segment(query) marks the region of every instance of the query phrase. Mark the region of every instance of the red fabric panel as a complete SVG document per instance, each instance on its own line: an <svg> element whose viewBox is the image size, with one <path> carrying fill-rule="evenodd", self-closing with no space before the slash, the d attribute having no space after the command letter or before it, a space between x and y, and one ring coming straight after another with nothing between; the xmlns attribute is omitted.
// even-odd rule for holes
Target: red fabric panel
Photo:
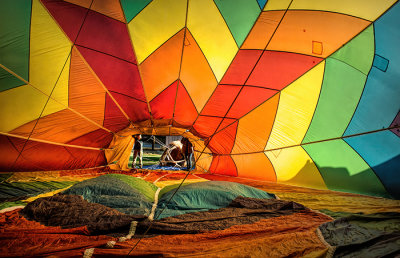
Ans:
<svg viewBox="0 0 400 258"><path fill-rule="evenodd" d="M150 119L150 116L147 104L146 102L139 101L128 96L120 94L115 92L111 92L112 95L116 101L121 107L125 112L131 120L131 121L136 122L142 121Z"/></svg>
<svg viewBox="0 0 400 258"><path fill-rule="evenodd" d="M79 6L75 5L59 0L41 0L41 1L51 14L72 42L74 42L77 36L79 30L83 22L85 16L87 12L87 9Z"/></svg>
<svg viewBox="0 0 400 258"><path fill-rule="evenodd" d="M77 47L80 52L93 70L108 90L113 91L135 98L139 100L146 101L144 91L137 66L133 64L116 58L108 55L104 54L82 47Z"/></svg>
<svg viewBox="0 0 400 258"><path fill-rule="evenodd" d="M220 116L223 117L226 115L229 108L232 104L235 99L241 88L240 86L222 85L218 85L216 89L202 111L202 115Z"/></svg>
<svg viewBox="0 0 400 258"><path fill-rule="evenodd" d="M127 119L114 102L107 93L106 98L104 120L103 126L108 129L112 131L117 132L125 128L129 125L129 121Z"/></svg>
<svg viewBox="0 0 400 258"><path fill-rule="evenodd" d="M193 128L197 134L198 135L202 138L206 138L210 136L215 132L222 120L222 118L218 117L213 117L199 116L194 125L193 124Z"/></svg>
<svg viewBox="0 0 400 258"><path fill-rule="evenodd" d="M215 117L199 116L194 125L193 126L194 132L191 133L195 133L201 138L206 138L223 129L230 124L236 121L237 120L227 118L223 119L222 117Z"/></svg>
<svg viewBox="0 0 400 258"><path fill-rule="evenodd" d="M228 84L243 85L246 81L250 73L263 51L261 50L239 50L233 61L220 83L223 84Z"/></svg>
<svg viewBox="0 0 400 258"><path fill-rule="evenodd" d="M93 11L90 11L80 32L76 44L80 45L106 53L131 62L136 63L135 57L126 24Z"/></svg>
<svg viewBox="0 0 400 258"><path fill-rule="evenodd" d="M246 84L247 85L260 86L274 89L281 90L323 60L322 58L313 57L300 54L274 51L265 51L255 69Z"/></svg>
<svg viewBox="0 0 400 258"><path fill-rule="evenodd" d="M42 0L43 3L73 43L75 41L78 31L82 25L82 28L75 43L84 46L131 62L136 63L127 28L125 24L121 22L91 10L88 13L85 20L87 9L79 6L61 1Z"/></svg>
<svg viewBox="0 0 400 258"><path fill-rule="evenodd" d="M213 157L213 160L209 170L210 173L216 173L214 174L233 176L237 176L237 171L236 166L231 156L227 155L217 155Z"/></svg>
<svg viewBox="0 0 400 258"><path fill-rule="evenodd" d="M67 169L88 168L106 164L105 158L103 152L99 150L92 150L82 149L51 144L32 141L28 141L25 146L20 156L11 171L25 171L50 170ZM12 137L8 137L14 146L19 150L21 150L26 140ZM10 158L15 158L11 161L9 158L8 163L3 163L3 160L0 161L0 170L5 171L10 171L11 166L17 156L14 155Z"/></svg>
<svg viewBox="0 0 400 258"><path fill-rule="evenodd" d="M180 127L191 127L196 119L198 115L197 110L182 82L179 82L178 87L177 97L175 107L174 118L175 126L176 124Z"/></svg>
<svg viewBox="0 0 400 258"><path fill-rule="evenodd" d="M106 131L102 129L99 129L81 136L67 143L70 144L82 146L95 147L101 148L108 147L109 144L113 138L113 134Z"/></svg>
<svg viewBox="0 0 400 258"><path fill-rule="evenodd" d="M235 122L219 132L212 137L210 142L208 143L208 147L213 153L222 154L227 154L231 153L235 140L237 130L238 122Z"/></svg>
<svg viewBox="0 0 400 258"><path fill-rule="evenodd" d="M235 118L239 118L243 116L276 94L277 94L277 91L268 89L254 87L250 87L244 86L238 97L230 110L227 115L227 117Z"/></svg>
<svg viewBox="0 0 400 258"><path fill-rule="evenodd" d="M1 155L0 164L0 171L10 171L10 169L14 162L17 158L19 153L12 143L10 138L6 136L0 135L0 157ZM17 145L20 145L20 149L25 141L22 139L18 139L20 143Z"/></svg>
<svg viewBox="0 0 400 258"><path fill-rule="evenodd" d="M173 115L174 106L177 88L178 81L176 81L169 86L165 89L150 102L151 112L152 110L152 115L154 119L171 119Z"/></svg>

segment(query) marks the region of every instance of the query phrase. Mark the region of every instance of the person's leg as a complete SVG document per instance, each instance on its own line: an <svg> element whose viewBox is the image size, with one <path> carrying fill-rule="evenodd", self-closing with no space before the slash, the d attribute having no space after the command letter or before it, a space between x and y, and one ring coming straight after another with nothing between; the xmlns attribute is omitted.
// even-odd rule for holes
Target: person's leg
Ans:
<svg viewBox="0 0 400 258"><path fill-rule="evenodd" d="M139 156L140 154L139 159L139 167L142 168L143 166L143 150L140 150L140 153Z"/></svg>
<svg viewBox="0 0 400 258"><path fill-rule="evenodd" d="M192 155L191 153L186 155L187 166L187 170L190 171L192 166L192 157L191 159Z"/></svg>
<svg viewBox="0 0 400 258"><path fill-rule="evenodd" d="M133 159L133 168L137 167L136 166L136 162L138 155L139 151L138 150L134 150Z"/></svg>

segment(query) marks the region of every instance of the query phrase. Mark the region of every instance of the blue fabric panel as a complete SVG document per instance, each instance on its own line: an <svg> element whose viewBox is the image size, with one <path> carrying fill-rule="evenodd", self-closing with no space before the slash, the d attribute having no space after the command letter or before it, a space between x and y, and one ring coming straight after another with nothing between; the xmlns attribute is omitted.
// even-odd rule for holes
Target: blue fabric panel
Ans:
<svg viewBox="0 0 400 258"><path fill-rule="evenodd" d="M350 135L389 127L395 117L400 109L400 89L399 85L400 79L400 51L398 51L400 44L400 4L398 3L379 19L374 23L375 33L375 38L376 46L374 64L369 74L364 91L359 104L353 117L344 135ZM386 62L384 59L387 59L388 64L387 69L383 69Z"/></svg>
<svg viewBox="0 0 400 258"><path fill-rule="evenodd" d="M344 139L353 149L355 149L374 171L390 194L396 199L400 199L400 138L388 130Z"/></svg>
<svg viewBox="0 0 400 258"><path fill-rule="evenodd" d="M256 0L258 1L258 5L259 5L261 10L263 10L267 1L268 0Z"/></svg>

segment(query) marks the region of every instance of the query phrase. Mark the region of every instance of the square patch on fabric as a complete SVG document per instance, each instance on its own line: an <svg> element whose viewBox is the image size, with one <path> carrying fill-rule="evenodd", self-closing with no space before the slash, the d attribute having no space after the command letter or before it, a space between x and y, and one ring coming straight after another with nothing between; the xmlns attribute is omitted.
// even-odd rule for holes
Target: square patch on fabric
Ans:
<svg viewBox="0 0 400 258"><path fill-rule="evenodd" d="M312 52L313 54L322 55L323 51L323 43L318 41L312 41Z"/></svg>
<svg viewBox="0 0 400 258"><path fill-rule="evenodd" d="M389 60L383 57L376 54L375 54L373 62L373 67L375 67L380 70L384 72L386 72L387 68L388 68Z"/></svg>

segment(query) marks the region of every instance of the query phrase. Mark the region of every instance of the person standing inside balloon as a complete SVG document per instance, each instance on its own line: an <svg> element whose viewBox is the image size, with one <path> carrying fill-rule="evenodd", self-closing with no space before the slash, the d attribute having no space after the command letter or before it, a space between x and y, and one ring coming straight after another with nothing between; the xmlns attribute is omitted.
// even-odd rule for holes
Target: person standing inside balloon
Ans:
<svg viewBox="0 0 400 258"><path fill-rule="evenodd" d="M192 167L192 158L194 150L193 147L192 143L190 142L188 138L184 137L181 139L182 147L182 151L184 155L186 162L187 166L187 170L190 171Z"/></svg>
<svg viewBox="0 0 400 258"><path fill-rule="evenodd" d="M142 164L143 150L143 143L139 140L141 140L141 135L139 134L135 134L137 135L133 135L133 137L135 140L133 150L134 150L133 159L133 166L135 169L136 165L136 161L138 157L139 159L139 167L142 168L143 162Z"/></svg>

